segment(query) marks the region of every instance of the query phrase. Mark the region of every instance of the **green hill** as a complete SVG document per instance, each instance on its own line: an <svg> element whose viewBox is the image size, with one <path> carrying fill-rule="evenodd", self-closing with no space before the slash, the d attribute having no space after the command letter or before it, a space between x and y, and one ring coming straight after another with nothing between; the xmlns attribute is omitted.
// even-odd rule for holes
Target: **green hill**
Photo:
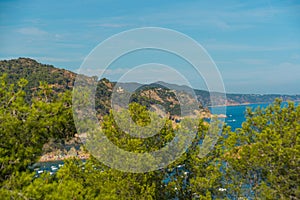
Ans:
<svg viewBox="0 0 300 200"><path fill-rule="evenodd" d="M39 86L41 81L47 83L57 94L69 90L73 89L75 79L77 74L67 70L57 68L51 65L42 64L30 58L17 58L19 59L6 60L0 61L0 74L6 73L8 76L8 84L15 84L20 78L24 78L28 80L28 84L25 88L26 94L33 94ZM180 115L180 109L179 102L174 93L167 88L159 88L159 84L154 87L142 87L133 94L132 93L131 102L137 102L148 107L153 107L156 109L160 109L153 104L161 105L168 112L172 115ZM116 83L104 78L98 81L95 104L99 119L110 112L111 106L111 98L114 87ZM26 98L29 102L32 96L27 96ZM197 102L191 102L192 106ZM199 103L198 108L202 107Z"/></svg>
<svg viewBox="0 0 300 200"><path fill-rule="evenodd" d="M26 78L29 82L25 89L28 94L33 94L41 82L46 82L57 93L63 92L67 90L72 90L74 83L77 74L68 70L57 68L51 65L43 64L29 58L17 58L19 59L6 60L0 61L0 74L4 73L8 74L8 80L10 84L15 83L21 78ZM161 82L157 82L149 85L145 85L138 83L118 83L118 86L125 88L125 91L132 92L136 89L136 93L132 94L131 101L140 103L149 107L153 107L154 103L163 106L166 111L173 115L180 115L180 109L179 102L175 95L174 91L180 92L193 90L186 86L182 86ZM300 101L300 95L290 95L268 94L264 95L256 94L226 94L227 98L226 105L235 105L251 103L264 103L273 102L277 97L285 101L289 100L292 101ZM111 108L111 96L116 83L106 79L99 80L96 95L96 108L100 117L108 113ZM197 107L203 108L211 105L210 102L210 93L207 91L195 89L194 91L200 103ZM190 96L187 96L191 104L197 103L192 101ZM27 100L31 100L31 97L27 95Z"/></svg>
<svg viewBox="0 0 300 200"><path fill-rule="evenodd" d="M28 58L20 58L16 59L0 61L0 74L6 73L8 76L8 84L15 84L20 78L24 78L28 80L28 83L25 89L26 92L33 93L40 84L40 82L44 82L48 83L53 90L57 92L61 92L72 89L74 84L75 76L76 78L76 73L63 69L56 68L51 65L42 64L32 59ZM27 99L31 99L28 96Z"/></svg>

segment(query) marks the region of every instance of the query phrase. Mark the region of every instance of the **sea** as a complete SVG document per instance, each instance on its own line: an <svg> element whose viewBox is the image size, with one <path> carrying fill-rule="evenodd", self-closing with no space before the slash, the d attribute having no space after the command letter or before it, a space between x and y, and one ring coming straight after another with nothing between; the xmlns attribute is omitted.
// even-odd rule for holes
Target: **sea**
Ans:
<svg viewBox="0 0 300 200"><path fill-rule="evenodd" d="M240 128L242 127L242 123L246 120L245 116L247 107L249 107L253 110L254 110L259 107L261 108L265 108L272 104L273 103L259 103L255 104L236 105L232 106L218 106L211 108L213 107L209 107L210 111L212 112L213 109L213 114L224 114L227 116L224 121L225 121L225 123L231 127L233 131L238 128ZM283 107L288 105L288 102L284 102L280 105ZM295 105L298 105L299 103L300 102L295 102ZM224 110L226 110L226 113L224 113Z"/></svg>
<svg viewBox="0 0 300 200"><path fill-rule="evenodd" d="M225 123L231 127L233 131L237 128L241 128L242 127L242 123L246 120L245 116L247 107L249 107L253 110L254 110L259 107L261 108L265 108L271 104L269 103L262 103L258 104L251 104L239 105L227 106L223 106L209 107L209 110L214 113L211 114L223 114L227 116L224 120ZM224 109L227 112L225 113L224 114Z"/></svg>

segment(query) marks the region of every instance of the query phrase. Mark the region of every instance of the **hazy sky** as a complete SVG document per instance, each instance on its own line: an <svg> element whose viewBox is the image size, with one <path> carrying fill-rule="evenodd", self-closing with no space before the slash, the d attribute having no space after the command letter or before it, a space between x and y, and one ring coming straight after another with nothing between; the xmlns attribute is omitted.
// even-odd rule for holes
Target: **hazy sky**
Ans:
<svg viewBox="0 0 300 200"><path fill-rule="evenodd" d="M207 51L215 62L220 71L224 81L227 92L252 93L271 93L300 94L300 1L274 1L270 0L238 1L180 1L143 1L139 0L133 1L113 1L109 0L97 1L88 0L82 1L75 0L58 2L34 0L27 1L1 0L0 5L0 59L6 59L24 57L28 57L36 59L40 62L75 71L79 68L84 59L94 47L107 38L122 31L134 28L152 26L173 29L188 35L202 45ZM127 67L120 65L110 70L111 78L115 75L123 73L122 69Z"/></svg>

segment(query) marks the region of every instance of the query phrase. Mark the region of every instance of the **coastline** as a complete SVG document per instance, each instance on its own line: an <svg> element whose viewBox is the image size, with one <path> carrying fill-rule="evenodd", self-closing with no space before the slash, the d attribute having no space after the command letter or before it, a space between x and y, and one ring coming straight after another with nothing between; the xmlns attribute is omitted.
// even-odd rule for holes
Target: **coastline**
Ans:
<svg viewBox="0 0 300 200"><path fill-rule="evenodd" d="M47 162L58 161L62 161L66 159L73 158L75 158L83 160L84 159L88 159L90 156L90 154L80 149L76 150L73 146L69 151L64 150L64 151L59 150L54 150L54 151L43 154L39 159L38 162Z"/></svg>
<svg viewBox="0 0 300 200"><path fill-rule="evenodd" d="M63 161L70 158L74 158L82 160L85 160L89 158L91 156L87 154L88 155L81 155L73 156L75 155L71 156L56 156L44 158L46 157L42 156L38 161L39 163L43 163L52 162L59 161Z"/></svg>
<svg viewBox="0 0 300 200"><path fill-rule="evenodd" d="M219 105L213 106L207 106L208 108L221 107L228 107L243 106L251 105L262 104L270 104L274 102L258 102L256 103L248 103L234 104ZM288 101L283 101L286 102Z"/></svg>
<svg viewBox="0 0 300 200"><path fill-rule="evenodd" d="M208 108L221 107L228 107L241 106L245 106L249 105L252 106L250 105L263 104L271 104L274 102L258 102L254 103L245 103L237 104L239 103L235 104L231 104L221 105L211 106L207 106ZM300 100L295 100L297 101L282 101L282 103L286 103L291 102L300 103Z"/></svg>

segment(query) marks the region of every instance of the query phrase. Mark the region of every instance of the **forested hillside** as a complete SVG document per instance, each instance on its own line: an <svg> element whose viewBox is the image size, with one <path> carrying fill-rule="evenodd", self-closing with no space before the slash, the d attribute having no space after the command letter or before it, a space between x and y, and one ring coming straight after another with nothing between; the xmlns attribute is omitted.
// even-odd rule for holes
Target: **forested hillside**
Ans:
<svg viewBox="0 0 300 200"><path fill-rule="evenodd" d="M105 165L95 158L93 153L87 160L83 161L73 157L64 161L64 166L52 174L44 170L38 177L31 167L40 158L43 145L56 138L64 138L73 137L76 132L73 121L70 90L60 94L54 99L49 98L54 91L45 85L38 90L29 102L25 100L26 93L24 89L27 83L27 79L20 79L13 87L7 83L7 76L0 76L0 135L1 139L0 152L1 169L0 174L0 193L1 199L125 199L268 199L298 199L300 192L299 168L300 158L299 142L300 124L300 107L291 102L283 107L280 100L276 101L266 109L247 110L246 119L241 128L232 133L231 127L225 127L206 156L199 156L201 152L201 143L209 134L208 130L211 125L204 123L202 119L188 119L181 121L175 128L170 120L166 119L163 128L152 137L146 138L136 138L121 130L116 123L112 113L104 116L99 132L88 133L93 135L92 145L104 151L112 163L117 162L116 155L98 143L102 140L102 133L115 145L124 150L133 153L141 153L156 151L173 141L171 148L175 150L178 145L183 145L176 139L190 133L183 129L182 136L175 133L187 124L196 125L197 132L192 142L178 159L164 168L158 170L141 173L122 172ZM149 122L149 113L145 107L135 103L131 103L129 111L136 123L143 126ZM131 162L123 156L122 165L134 166L136 162ZM120 118L127 118L126 112L119 112ZM151 156L142 165L151 165Z"/></svg>
<svg viewBox="0 0 300 200"><path fill-rule="evenodd" d="M28 82L24 89L27 93L26 99L29 100L40 84L40 82L45 82L57 93L63 92L67 90L72 90L74 83L77 74L68 70L56 68L51 65L42 64L30 58L21 58L16 59L0 61L0 74L8 73L8 83L16 83L21 78L26 78ZM178 114L178 100L170 101L168 97L171 97L170 88L174 89L177 91L184 91L191 90L190 87L160 82L147 85L143 85L139 83L117 83L131 92L132 88L143 88L147 90L151 89L153 94L151 98L152 100L148 98L145 92L138 91L140 94L131 100L135 101L141 101L145 105L149 106L152 102L164 106L167 111L175 115ZM226 94L227 98L227 102L226 105L235 105L253 103L268 103L273 102L277 97L285 101L300 101L300 95L260 94ZM117 84L106 79L101 79L98 84L96 96L101 96L102 97L97 99L97 111L101 114L108 114L110 107L109 99L110 99L113 88ZM193 89L200 103L199 108L210 106L210 95L208 91ZM154 96L159 96L164 103L157 101L157 99L153 99Z"/></svg>
<svg viewBox="0 0 300 200"><path fill-rule="evenodd" d="M75 81L76 73L63 69L55 68L54 66L50 65L41 64L34 60L29 58L20 58L16 59L0 61L0 75L6 73L8 76L7 80L9 84L16 83L22 78L25 78L28 82L24 89L28 94L35 92L39 86L41 82L46 82L54 91L59 92L63 92L72 89Z"/></svg>
<svg viewBox="0 0 300 200"><path fill-rule="evenodd" d="M1 61L1 72L7 73L0 76L0 135L1 139L0 152L0 193L1 199L298 199L300 195L299 165L300 161L299 138L300 134L300 107L291 102L285 106L281 105L282 101L278 99L271 105L265 109L247 110L246 119L241 128L232 133L231 127L225 126L214 144L210 147L207 155L202 156L201 144L206 136L210 136L209 129L211 125L206 123L201 118L186 118L175 125L169 118L164 119L163 127L152 137L146 138L136 138L119 128L114 118L114 113L110 111L110 105L109 100L112 94L114 84L106 79L99 80L96 96L96 106L102 122L100 132L85 133L94 137L91 144L95 149L99 148L97 152L106 153L112 164L119 161L114 154L98 143L102 140L103 134L116 146L128 152L135 153L156 152L173 141L171 148L175 149L182 144L177 137L182 137L191 133L185 128L186 124L196 128L197 132L187 150L176 160L164 168L158 170L141 173L122 172L105 165L96 159L97 155L93 154L83 162L75 156L64 161L64 166L52 174L43 170L38 177L32 166L41 158L46 144L60 140L62 144L73 138L77 133L73 119L71 87L76 74L46 65L42 65L30 59L19 59L10 61ZM128 112L134 121L142 127L148 124L153 113L148 111L147 107L157 104L164 106L176 116L178 101L171 90L159 87L155 84L142 87L132 96L128 111L119 111L118 116L123 119L128 119ZM135 162L130 161L123 157L122 165L134 166ZM141 165L150 165L154 158L148 157L146 162ZM130 130L131 123L124 123L126 129ZM82 151L88 152L85 146L81 146ZM85 121L84 126L89 127L89 123ZM163 119L157 118L157 122Z"/></svg>
<svg viewBox="0 0 300 200"><path fill-rule="evenodd" d="M56 68L54 66L42 64L30 58L20 58L16 59L0 61L0 74L7 74L7 78L8 84L13 84L18 82L21 78L25 78L29 83L23 88L26 93L25 99L29 101L31 100L33 94L36 93L41 85L40 83L47 84L54 92L51 96L57 96L57 94L72 90L74 83L77 74L68 70ZM145 87L142 91L141 89L132 95L131 101L141 103L149 108L151 105L158 104L164 107L164 109L172 115L180 115L180 108L178 100L176 97L174 92L170 92L170 89L166 88L160 88L158 91L159 85L155 87ZM110 101L113 90L116 83L104 78L98 81L96 93L96 109L99 114L99 118L101 118L108 113L111 108L111 101ZM200 103L197 108L203 109ZM151 93L151 95L144 95L147 93ZM204 110L204 112L209 112L208 110Z"/></svg>

